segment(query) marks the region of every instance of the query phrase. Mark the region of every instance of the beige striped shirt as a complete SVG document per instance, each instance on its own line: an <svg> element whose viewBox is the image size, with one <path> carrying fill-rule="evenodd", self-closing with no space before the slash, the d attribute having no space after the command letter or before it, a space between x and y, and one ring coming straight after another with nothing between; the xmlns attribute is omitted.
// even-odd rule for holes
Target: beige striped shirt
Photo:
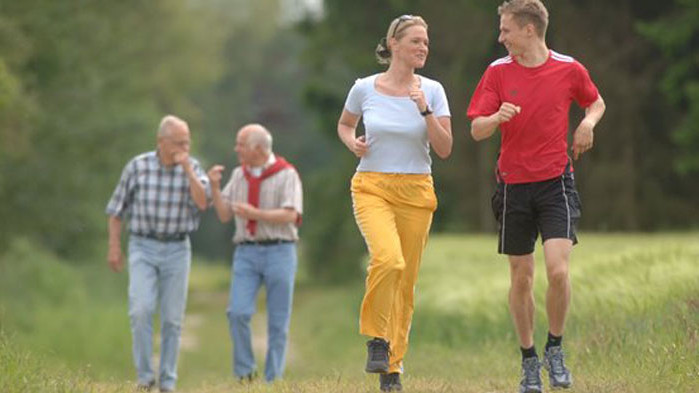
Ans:
<svg viewBox="0 0 699 393"><path fill-rule="evenodd" d="M261 182L260 190L259 209L268 209L291 208L302 215L302 188L301 181L296 171L290 167L280 171ZM256 232L254 238L246 229L247 219L235 216L235 233L232 240L235 244L245 241L255 241L275 239L298 241L298 229L296 223L275 223L258 220ZM222 198L226 203L241 202L248 203L248 184L244 176L242 166L234 169L228 182L222 192ZM276 160L272 157L264 167L271 165Z"/></svg>

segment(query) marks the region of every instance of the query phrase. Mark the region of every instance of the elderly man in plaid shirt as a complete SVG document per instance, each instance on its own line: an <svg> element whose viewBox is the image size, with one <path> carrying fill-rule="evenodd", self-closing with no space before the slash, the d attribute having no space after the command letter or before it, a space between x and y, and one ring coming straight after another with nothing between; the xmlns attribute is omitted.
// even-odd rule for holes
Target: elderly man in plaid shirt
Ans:
<svg viewBox="0 0 699 393"><path fill-rule="evenodd" d="M161 338L161 354L159 380L160 392L174 391L177 376L176 368L181 328L183 322L191 255L189 234L197 229L199 222L199 211L206 209L210 193L209 180L197 161L189 156L190 144L190 134L187 123L177 117L169 115L162 119L157 136L157 150L138 155L125 166L118 184L106 209L109 219L109 244L108 263L115 272L122 271L123 264L120 237L123 218L129 218L129 313L133 338L133 355L138 377L138 387L143 390L149 390L155 386L155 376L150 363L152 352L152 324L157 300L160 299Z"/></svg>

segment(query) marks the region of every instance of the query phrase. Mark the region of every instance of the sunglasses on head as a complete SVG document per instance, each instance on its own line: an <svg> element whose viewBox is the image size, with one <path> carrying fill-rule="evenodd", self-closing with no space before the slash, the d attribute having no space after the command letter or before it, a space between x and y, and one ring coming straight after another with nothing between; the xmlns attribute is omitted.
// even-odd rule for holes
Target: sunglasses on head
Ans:
<svg viewBox="0 0 699 393"><path fill-rule="evenodd" d="M395 38L396 34L401 23L405 22L406 21L411 20L415 17L412 15L403 15L398 18L398 22L396 24L393 32L392 37Z"/></svg>

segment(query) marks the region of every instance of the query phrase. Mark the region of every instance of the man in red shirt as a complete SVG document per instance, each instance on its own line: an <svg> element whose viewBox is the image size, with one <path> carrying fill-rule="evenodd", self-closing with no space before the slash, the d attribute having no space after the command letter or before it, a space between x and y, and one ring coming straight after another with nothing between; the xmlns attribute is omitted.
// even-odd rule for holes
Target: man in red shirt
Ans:
<svg viewBox="0 0 699 393"><path fill-rule="evenodd" d="M585 110L585 116L575 131L572 152L576 160L593 145L593 130L605 111L605 104L584 66L572 58L549 50L544 39L548 21L548 12L540 0L508 0L499 7L500 31L498 41L506 47L510 55L492 62L480 80L469 105L467 115L472 120L471 135L477 141L489 138L499 127L501 131L501 148L497 166L498 186L492 200L494 213L499 225L499 253L508 255L511 273L510 308L522 350L522 370L521 393L542 392L540 366L533 340L534 300L533 296L534 248L537 236L541 233L549 286L545 296L549 327L543 365L548 371L551 385L555 388L568 388L572 382L571 374L565 365L561 344L570 297L568 266L573 244L577 243L575 227L580 215L581 205L575 186L572 166L567 153L568 113L573 100Z"/></svg>

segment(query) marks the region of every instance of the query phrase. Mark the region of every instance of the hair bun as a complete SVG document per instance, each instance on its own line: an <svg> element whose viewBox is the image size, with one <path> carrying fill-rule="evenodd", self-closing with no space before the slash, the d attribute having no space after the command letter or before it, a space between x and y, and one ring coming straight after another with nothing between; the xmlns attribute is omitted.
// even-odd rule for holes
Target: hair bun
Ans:
<svg viewBox="0 0 699 393"><path fill-rule="evenodd" d="M375 51L377 59L380 64L388 64L390 61L391 53L387 46L387 42L385 37L380 39Z"/></svg>

